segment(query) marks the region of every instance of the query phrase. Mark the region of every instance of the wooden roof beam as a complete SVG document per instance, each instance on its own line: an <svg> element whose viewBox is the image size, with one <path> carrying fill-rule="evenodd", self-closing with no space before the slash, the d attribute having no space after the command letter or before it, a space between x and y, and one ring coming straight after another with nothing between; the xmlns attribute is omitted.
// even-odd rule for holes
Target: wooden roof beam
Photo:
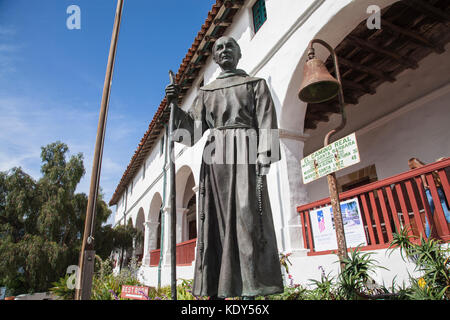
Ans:
<svg viewBox="0 0 450 320"><path fill-rule="evenodd" d="M358 98L357 98L352 94L354 93L350 93L347 91L345 92L344 93L344 101L345 105L349 105L347 104L353 105L357 105L359 102Z"/></svg>
<svg viewBox="0 0 450 320"><path fill-rule="evenodd" d="M444 11L437 8L422 0L405 0L407 1L402 1L402 3L411 7L417 11L421 12L445 24L449 22L450 20L450 15L448 14Z"/></svg>
<svg viewBox="0 0 450 320"><path fill-rule="evenodd" d="M360 64L346 59L341 57L338 58L340 64L341 64L364 73L366 73L374 76L385 81L394 82L396 81L395 77L393 77L387 73L379 70L372 67L366 66Z"/></svg>
<svg viewBox="0 0 450 320"><path fill-rule="evenodd" d="M307 114L312 113L340 113L340 108L338 103L337 102L333 102L331 103L326 103L312 104L308 104L307 109Z"/></svg>
<svg viewBox="0 0 450 320"><path fill-rule="evenodd" d="M321 122L328 122L329 120L329 116L323 113L310 113L306 115L306 121Z"/></svg>
<svg viewBox="0 0 450 320"><path fill-rule="evenodd" d="M239 9L244 3L244 1L242 0L226 0L224 4L226 8L231 9Z"/></svg>
<svg viewBox="0 0 450 320"><path fill-rule="evenodd" d="M199 55L206 56L207 56L211 55L211 51L207 49L204 48L198 51Z"/></svg>
<svg viewBox="0 0 450 320"><path fill-rule="evenodd" d="M214 22L215 27L216 26L225 27L231 26L230 25L233 23L229 21L225 21L223 20L224 21L219 20L216 19Z"/></svg>
<svg viewBox="0 0 450 320"><path fill-rule="evenodd" d="M352 90L358 90L364 93L373 95L374 94L376 93L376 90L373 88L367 85L352 81L343 79L342 82L343 87Z"/></svg>
<svg viewBox="0 0 450 320"><path fill-rule="evenodd" d="M445 50L442 45L436 44L427 39L418 33L417 32L413 32L404 28L398 26L386 20L383 20L383 26L385 26L392 31L407 37L414 42L419 45L427 47L433 49L435 52L440 54L444 52Z"/></svg>
<svg viewBox="0 0 450 320"><path fill-rule="evenodd" d="M419 68L417 62L412 59L408 57L402 56L392 51L383 48L375 44L352 35L347 35L347 39L355 45L363 47L369 50L369 51L376 52L397 61L398 63L410 68L415 69Z"/></svg>
<svg viewBox="0 0 450 320"><path fill-rule="evenodd" d="M304 129L305 127L305 129L309 129L313 130L317 128L317 124L312 121L305 121Z"/></svg>
<svg viewBox="0 0 450 320"><path fill-rule="evenodd" d="M206 37L205 35L205 40L208 42L214 42L219 38L211 35L207 35Z"/></svg>

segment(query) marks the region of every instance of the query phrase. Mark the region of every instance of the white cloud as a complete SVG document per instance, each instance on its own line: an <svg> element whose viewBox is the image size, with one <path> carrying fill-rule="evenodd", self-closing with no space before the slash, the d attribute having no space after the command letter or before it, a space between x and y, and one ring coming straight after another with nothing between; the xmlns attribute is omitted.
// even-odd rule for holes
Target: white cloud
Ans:
<svg viewBox="0 0 450 320"><path fill-rule="evenodd" d="M23 46L16 44L10 44L16 34L16 30L10 27L0 26L0 78L6 77L10 74L16 72L16 64L19 58L18 53Z"/></svg>
<svg viewBox="0 0 450 320"><path fill-rule="evenodd" d="M94 114L82 114L72 110L58 108L51 102L36 101L29 98L0 97L0 137L0 170L7 170L15 166L20 166L35 178L39 178L41 161L40 160L41 147L58 140L68 144L71 154L82 152L88 154L91 145L90 141L95 138L95 125L93 119Z"/></svg>
<svg viewBox="0 0 450 320"><path fill-rule="evenodd" d="M4 37L9 38L16 35L16 29L10 26L0 26L0 37Z"/></svg>

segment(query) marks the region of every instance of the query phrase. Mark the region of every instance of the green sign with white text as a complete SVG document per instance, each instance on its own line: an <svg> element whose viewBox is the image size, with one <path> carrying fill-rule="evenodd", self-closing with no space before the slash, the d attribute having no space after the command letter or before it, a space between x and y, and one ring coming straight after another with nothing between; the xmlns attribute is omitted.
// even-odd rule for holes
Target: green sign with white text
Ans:
<svg viewBox="0 0 450 320"><path fill-rule="evenodd" d="M302 159L301 162L303 181L305 184L332 173L360 162L360 158L355 133L353 133L345 137L334 142Z"/></svg>

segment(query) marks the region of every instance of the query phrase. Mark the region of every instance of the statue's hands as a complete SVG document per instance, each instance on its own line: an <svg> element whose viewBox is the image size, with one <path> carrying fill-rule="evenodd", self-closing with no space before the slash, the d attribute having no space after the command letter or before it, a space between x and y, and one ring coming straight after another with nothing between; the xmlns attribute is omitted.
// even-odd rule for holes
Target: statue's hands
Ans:
<svg viewBox="0 0 450 320"><path fill-rule="evenodd" d="M170 84L166 87L165 91L168 104L169 103L178 101L177 100L179 95L180 89L179 85L175 84Z"/></svg>
<svg viewBox="0 0 450 320"><path fill-rule="evenodd" d="M266 175L268 174L270 169L270 165L265 165L257 164L257 174L260 175Z"/></svg>
<svg viewBox="0 0 450 320"><path fill-rule="evenodd" d="M270 169L270 163L267 158L262 156L263 155L259 155L256 161L256 170L258 175L267 175Z"/></svg>

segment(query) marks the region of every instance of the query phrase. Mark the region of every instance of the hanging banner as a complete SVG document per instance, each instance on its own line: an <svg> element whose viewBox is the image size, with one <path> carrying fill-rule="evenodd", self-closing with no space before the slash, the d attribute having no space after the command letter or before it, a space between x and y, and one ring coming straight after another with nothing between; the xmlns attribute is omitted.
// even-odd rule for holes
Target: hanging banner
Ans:
<svg viewBox="0 0 450 320"><path fill-rule="evenodd" d="M334 223L334 219L331 205L310 211L310 218L315 251L337 250L338 246L337 247L336 233ZM343 221L347 248L355 247L359 245L365 246L367 245L367 241L360 209L358 199L354 198L340 203L341 210Z"/></svg>
<svg viewBox="0 0 450 320"><path fill-rule="evenodd" d="M353 133L343 138L342 138L302 159L301 164L303 180L303 183L306 184L329 174L345 168L360 162L360 158L355 133Z"/></svg>

